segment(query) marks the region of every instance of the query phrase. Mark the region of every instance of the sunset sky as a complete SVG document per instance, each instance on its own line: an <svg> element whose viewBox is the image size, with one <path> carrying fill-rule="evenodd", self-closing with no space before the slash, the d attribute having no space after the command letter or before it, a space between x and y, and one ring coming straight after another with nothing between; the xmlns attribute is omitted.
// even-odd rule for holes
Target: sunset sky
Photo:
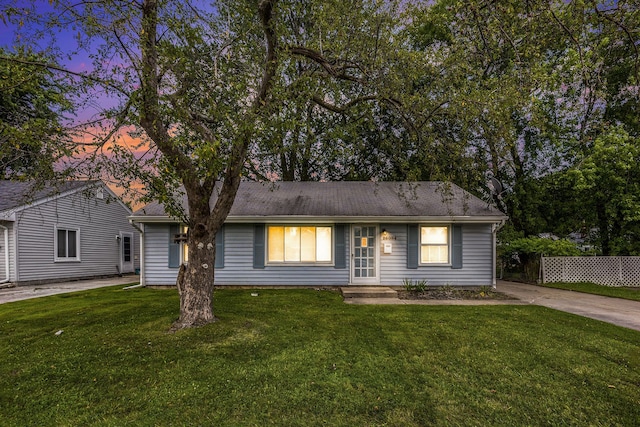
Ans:
<svg viewBox="0 0 640 427"><path fill-rule="evenodd" d="M96 45L85 49L79 48L77 39L79 34L78 29L71 26L46 31L42 25L25 21L23 25L4 19L0 19L0 46L7 51L14 51L18 45L27 45L37 52L53 48L62 54L60 65L69 70L78 73L92 70L92 60L89 52L96 49ZM106 108L117 106L117 101L106 96L101 91L97 90L87 95L81 101L83 105L74 117L69 117L71 125L83 124L98 119ZM118 143L131 146L137 145L140 141L130 137L125 130L117 134ZM38 2L37 13L49 13L52 9L48 1ZM88 132L78 137L78 142L90 143L94 129L87 127ZM115 180L109 180L110 186L120 194L117 184ZM20 2L16 3L21 6Z"/></svg>

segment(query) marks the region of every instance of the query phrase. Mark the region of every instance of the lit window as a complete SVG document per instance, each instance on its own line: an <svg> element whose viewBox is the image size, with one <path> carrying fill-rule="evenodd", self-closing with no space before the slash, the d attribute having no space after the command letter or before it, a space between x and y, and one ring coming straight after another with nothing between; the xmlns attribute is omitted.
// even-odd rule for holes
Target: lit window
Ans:
<svg viewBox="0 0 640 427"><path fill-rule="evenodd" d="M423 226L421 229L421 263L426 264L449 264L449 227L445 226Z"/></svg>
<svg viewBox="0 0 640 427"><path fill-rule="evenodd" d="M80 243L80 234L78 229L72 229L56 228L55 241L55 261L80 261L80 253L79 249Z"/></svg>
<svg viewBox="0 0 640 427"><path fill-rule="evenodd" d="M268 226L267 231L267 242L268 248L267 252L268 262L279 263L279 262L292 263L330 263L332 260L332 227L326 226Z"/></svg>
<svg viewBox="0 0 640 427"><path fill-rule="evenodd" d="M184 263L188 263L189 259L189 250L188 245L185 240L185 242L182 242L181 247L182 245L182 262ZM182 226L181 229L181 233L188 235L188 226Z"/></svg>

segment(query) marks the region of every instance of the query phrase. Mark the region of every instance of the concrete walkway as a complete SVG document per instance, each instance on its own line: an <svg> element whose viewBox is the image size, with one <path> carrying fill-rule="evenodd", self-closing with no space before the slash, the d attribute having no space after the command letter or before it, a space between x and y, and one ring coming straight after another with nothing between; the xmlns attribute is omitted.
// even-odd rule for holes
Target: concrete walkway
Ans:
<svg viewBox="0 0 640 427"><path fill-rule="evenodd" d="M113 277L87 280L83 280L54 283L50 283L39 285L30 285L5 288L0 289L0 304L9 302L22 300L58 294L98 288L117 285L126 285L139 283L139 275L126 275L121 277Z"/></svg>
<svg viewBox="0 0 640 427"><path fill-rule="evenodd" d="M515 297L529 304L534 304L586 317L603 321L628 328L640 331L640 301L634 301L616 298L600 296L583 293L512 282L498 281L496 290Z"/></svg>
<svg viewBox="0 0 640 427"><path fill-rule="evenodd" d="M624 327L640 331L640 301L635 301L588 294L584 293L506 281L497 281L497 291L512 296L515 300L403 300L396 297L383 297L371 298L364 295L358 295L357 288L352 291L353 298L343 290L345 297L345 302L349 304L384 304L407 305L526 305L530 304L542 306L586 317L603 321Z"/></svg>

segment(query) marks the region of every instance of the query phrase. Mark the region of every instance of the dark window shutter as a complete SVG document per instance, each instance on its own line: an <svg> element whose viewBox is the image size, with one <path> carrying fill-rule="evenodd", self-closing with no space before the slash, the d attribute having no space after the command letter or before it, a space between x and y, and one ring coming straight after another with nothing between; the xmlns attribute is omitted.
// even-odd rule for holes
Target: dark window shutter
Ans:
<svg viewBox="0 0 640 427"><path fill-rule="evenodd" d="M451 255L452 259L451 265L452 269L462 269L463 265L462 254L462 225L452 225L452 246Z"/></svg>
<svg viewBox="0 0 640 427"><path fill-rule="evenodd" d="M168 264L169 268L178 268L180 265L180 244L174 242L175 235L179 233L179 225L175 224L171 224L169 227L169 234L168 251L169 259Z"/></svg>
<svg viewBox="0 0 640 427"><path fill-rule="evenodd" d="M346 259L345 228L345 224L336 224L334 227L334 269L342 269L346 268Z"/></svg>
<svg viewBox="0 0 640 427"><path fill-rule="evenodd" d="M407 269L417 269L419 262L419 250L420 246L419 241L419 226L415 224L408 224L407 227Z"/></svg>
<svg viewBox="0 0 640 427"><path fill-rule="evenodd" d="M253 268L260 269L265 267L265 224L254 224L254 240L253 263Z"/></svg>
<svg viewBox="0 0 640 427"><path fill-rule="evenodd" d="M224 224L217 232L215 241L216 249L215 268L224 268L224 241L225 229Z"/></svg>

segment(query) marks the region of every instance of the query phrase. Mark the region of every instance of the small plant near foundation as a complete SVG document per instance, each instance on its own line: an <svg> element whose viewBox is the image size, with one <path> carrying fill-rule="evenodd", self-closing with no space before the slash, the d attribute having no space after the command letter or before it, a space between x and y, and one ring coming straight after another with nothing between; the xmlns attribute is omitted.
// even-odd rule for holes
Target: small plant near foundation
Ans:
<svg viewBox="0 0 640 427"><path fill-rule="evenodd" d="M479 296L483 298L484 298L491 295L494 291L493 287L489 286L481 286L479 290Z"/></svg>
<svg viewBox="0 0 640 427"><path fill-rule="evenodd" d="M453 286L449 284L446 284L438 288L438 291L448 299L453 299L456 295L457 291Z"/></svg>
<svg viewBox="0 0 640 427"><path fill-rule="evenodd" d="M426 291L428 287L428 283L427 279L415 280L405 278L403 281L403 287L406 291L411 292L420 293Z"/></svg>
<svg viewBox="0 0 640 427"><path fill-rule="evenodd" d="M406 278L403 282L403 290L398 292L399 299L428 300L475 300L482 299L501 300L514 299L511 297L497 291L490 286L481 286L469 288L462 288L458 286L447 284L435 286L428 286L426 281L413 281Z"/></svg>

